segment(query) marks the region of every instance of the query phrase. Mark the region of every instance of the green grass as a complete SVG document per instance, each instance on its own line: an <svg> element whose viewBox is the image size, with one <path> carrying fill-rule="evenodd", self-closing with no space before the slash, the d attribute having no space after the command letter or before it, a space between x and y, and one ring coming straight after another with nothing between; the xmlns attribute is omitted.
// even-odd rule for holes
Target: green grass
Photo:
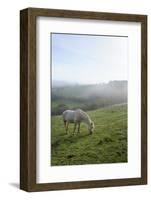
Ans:
<svg viewBox="0 0 151 200"><path fill-rule="evenodd" d="M86 125L81 124L81 133L73 135L73 124L69 124L69 133L66 135L63 122L61 116L56 116L52 117L52 124L51 147L51 166L68 165L78 165L87 164L110 163L116 163L127 162L127 105L117 105L111 107L103 108L88 112L89 115L95 124L95 132L91 135L88 133Z"/></svg>

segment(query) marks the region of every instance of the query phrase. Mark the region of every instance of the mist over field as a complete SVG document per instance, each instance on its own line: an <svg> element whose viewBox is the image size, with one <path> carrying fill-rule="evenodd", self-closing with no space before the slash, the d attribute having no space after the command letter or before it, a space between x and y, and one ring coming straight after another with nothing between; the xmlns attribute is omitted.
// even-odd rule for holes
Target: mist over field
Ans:
<svg viewBox="0 0 151 200"><path fill-rule="evenodd" d="M51 35L52 39L52 86L51 84L52 92L51 97L52 105L51 115L60 115L64 110L71 109L75 109L79 108L85 111L92 110L104 107L111 105L127 103L127 77L128 55L127 47L128 45L128 37L122 36L109 36L99 35L65 34L54 33Z"/></svg>
<svg viewBox="0 0 151 200"><path fill-rule="evenodd" d="M127 162L128 158L127 143L127 103L128 71L128 37L124 36L86 35L83 34L51 33L51 40L52 44L51 49L51 56L52 60L51 67L52 76L51 78L52 82L51 86L51 156L50 165L54 166L69 165L97 164L106 163L122 163ZM72 115L68 116L71 120L68 119L64 121L62 114L64 110L75 110L78 109L82 109L89 117L90 121L80 120L77 126L77 121L72 119ZM90 135L90 129L94 123L93 130ZM75 112L68 111L70 114Z"/></svg>
<svg viewBox="0 0 151 200"><path fill-rule="evenodd" d="M80 108L86 111L89 110L93 110L99 108L105 107L110 105L121 104L127 103L127 81L123 80L124 81L111 81L107 83L93 84L86 84L82 85L78 84L69 84L71 83L61 81L61 82L58 81L53 84L51 97L52 101L52 115L57 115L61 114L64 110L69 109L75 109Z"/></svg>
<svg viewBox="0 0 151 200"><path fill-rule="evenodd" d="M71 83L62 81L57 83L56 85L54 84L52 88L52 111L51 109L52 117L51 121L52 123L51 148L51 166L72 165L94 164L105 163L122 163L127 162L128 157L127 146L127 81L123 80L124 81L111 81L107 83L93 84L83 84ZM69 125L69 132L70 133L66 134L62 118L62 111L69 109L78 109L78 108L82 109L88 114L95 125L94 133L90 135L85 124L81 122L81 128L80 133L73 134L73 129L74 125L72 124Z"/></svg>

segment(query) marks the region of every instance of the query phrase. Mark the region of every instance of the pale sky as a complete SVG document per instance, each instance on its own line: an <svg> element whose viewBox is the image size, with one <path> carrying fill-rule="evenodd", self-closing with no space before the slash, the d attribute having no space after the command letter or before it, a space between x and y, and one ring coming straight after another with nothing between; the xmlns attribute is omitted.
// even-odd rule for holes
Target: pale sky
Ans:
<svg viewBox="0 0 151 200"><path fill-rule="evenodd" d="M127 80L128 56L128 37L108 36L83 35L73 34L57 34L53 33L51 36L52 46L51 45L52 53L52 80L63 81L74 83L83 84L93 84L97 83L108 82L112 80Z"/></svg>

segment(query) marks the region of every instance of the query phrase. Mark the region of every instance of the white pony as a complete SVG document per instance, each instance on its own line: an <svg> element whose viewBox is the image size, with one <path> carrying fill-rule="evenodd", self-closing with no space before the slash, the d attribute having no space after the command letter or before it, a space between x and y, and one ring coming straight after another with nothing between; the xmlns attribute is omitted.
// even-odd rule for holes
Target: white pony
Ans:
<svg viewBox="0 0 151 200"><path fill-rule="evenodd" d="M80 123L82 122L86 124L88 128L89 133L92 134L94 129L94 124L91 120L87 113L81 110L82 109L78 109L76 110L68 110L64 111L62 115L63 116L64 126L65 124L66 133L68 133L68 129L69 123L74 123L74 126L73 133L75 133L77 125L78 125L78 134L80 131Z"/></svg>

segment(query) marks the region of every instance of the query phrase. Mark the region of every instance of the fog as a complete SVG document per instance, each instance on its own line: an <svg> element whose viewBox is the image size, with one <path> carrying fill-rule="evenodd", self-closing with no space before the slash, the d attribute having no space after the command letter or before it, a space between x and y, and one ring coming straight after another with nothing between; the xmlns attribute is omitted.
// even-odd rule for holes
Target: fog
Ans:
<svg viewBox="0 0 151 200"><path fill-rule="evenodd" d="M63 111L61 110L68 109L73 109L80 108L86 110L91 110L96 109L107 106L112 105L118 104L127 103L127 81L123 80L119 81L111 81L107 83L83 85L76 84L70 85L69 83L64 85L65 84L58 86L52 88L52 104L55 103L55 106L52 106L52 108L53 112L58 114L59 113Z"/></svg>

